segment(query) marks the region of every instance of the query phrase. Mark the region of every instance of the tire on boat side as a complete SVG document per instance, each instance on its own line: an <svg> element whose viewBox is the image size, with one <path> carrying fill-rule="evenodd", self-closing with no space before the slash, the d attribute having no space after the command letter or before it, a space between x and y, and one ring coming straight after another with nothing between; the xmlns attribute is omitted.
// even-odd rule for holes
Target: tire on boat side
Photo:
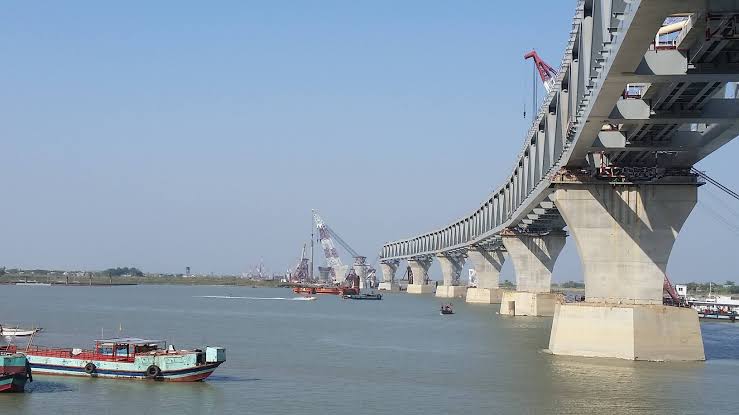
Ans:
<svg viewBox="0 0 739 415"><path fill-rule="evenodd" d="M96 366L94 363L90 362L88 362L84 369L86 373L90 375L94 374L96 370Z"/></svg>
<svg viewBox="0 0 739 415"><path fill-rule="evenodd" d="M147 368L146 373L146 377L151 379L155 379L161 376L161 369L156 365L151 365Z"/></svg>

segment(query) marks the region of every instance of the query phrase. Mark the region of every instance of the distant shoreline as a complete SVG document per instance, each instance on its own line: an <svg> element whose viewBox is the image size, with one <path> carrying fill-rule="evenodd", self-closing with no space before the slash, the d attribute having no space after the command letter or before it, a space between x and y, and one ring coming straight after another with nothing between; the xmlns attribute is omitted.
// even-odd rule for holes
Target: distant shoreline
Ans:
<svg viewBox="0 0 739 415"><path fill-rule="evenodd" d="M31 287L36 284L40 286L50 284L54 286L124 286L147 285L195 285L238 286L260 288L268 288L289 287L293 285L283 283L278 280L256 280L233 277L186 277L182 276L166 277L112 277L112 283L109 277L93 276L92 278L78 277L70 278L67 284L66 277L57 275L51 276L34 275L30 276L9 274L0 277L0 284L9 285L24 284Z"/></svg>

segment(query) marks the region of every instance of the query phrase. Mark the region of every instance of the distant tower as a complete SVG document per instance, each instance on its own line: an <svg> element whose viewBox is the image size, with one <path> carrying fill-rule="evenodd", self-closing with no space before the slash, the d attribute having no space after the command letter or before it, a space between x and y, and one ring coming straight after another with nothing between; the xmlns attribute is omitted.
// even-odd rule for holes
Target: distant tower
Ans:
<svg viewBox="0 0 739 415"><path fill-rule="evenodd" d="M189 277L191 273L191 270L189 266L187 266L185 270L185 276Z"/></svg>

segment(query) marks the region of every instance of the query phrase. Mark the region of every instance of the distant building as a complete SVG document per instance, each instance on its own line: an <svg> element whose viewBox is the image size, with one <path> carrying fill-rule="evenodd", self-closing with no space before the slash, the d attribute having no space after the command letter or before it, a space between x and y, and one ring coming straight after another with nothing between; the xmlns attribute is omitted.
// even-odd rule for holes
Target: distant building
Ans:
<svg viewBox="0 0 739 415"><path fill-rule="evenodd" d="M675 287L677 294L682 297L686 297L687 295L687 285L677 284L676 283Z"/></svg>

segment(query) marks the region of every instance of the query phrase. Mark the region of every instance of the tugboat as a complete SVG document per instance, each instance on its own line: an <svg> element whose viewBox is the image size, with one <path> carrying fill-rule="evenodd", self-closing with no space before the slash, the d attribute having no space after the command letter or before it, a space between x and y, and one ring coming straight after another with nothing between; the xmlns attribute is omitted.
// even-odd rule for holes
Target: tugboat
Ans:
<svg viewBox="0 0 739 415"><path fill-rule="evenodd" d="M441 308L440 309L440 315L447 315L454 314L454 312L452 308L452 304L450 303L448 304L442 304Z"/></svg>
<svg viewBox="0 0 739 415"><path fill-rule="evenodd" d="M161 381L184 382L201 381L211 375L216 368L225 362L225 349L221 347L206 347L205 351L199 350L177 350L171 345L167 345L165 341L134 338L114 338L95 341L94 350L84 350L76 348L53 348L29 345L23 353L27 358L33 371L38 374L110 378L145 379Z"/></svg>
<svg viewBox="0 0 739 415"><path fill-rule="evenodd" d="M20 353L13 353L0 351L0 392L23 392L27 381L32 381L31 369L28 361L24 355ZM7 350L7 345L2 348Z"/></svg>

